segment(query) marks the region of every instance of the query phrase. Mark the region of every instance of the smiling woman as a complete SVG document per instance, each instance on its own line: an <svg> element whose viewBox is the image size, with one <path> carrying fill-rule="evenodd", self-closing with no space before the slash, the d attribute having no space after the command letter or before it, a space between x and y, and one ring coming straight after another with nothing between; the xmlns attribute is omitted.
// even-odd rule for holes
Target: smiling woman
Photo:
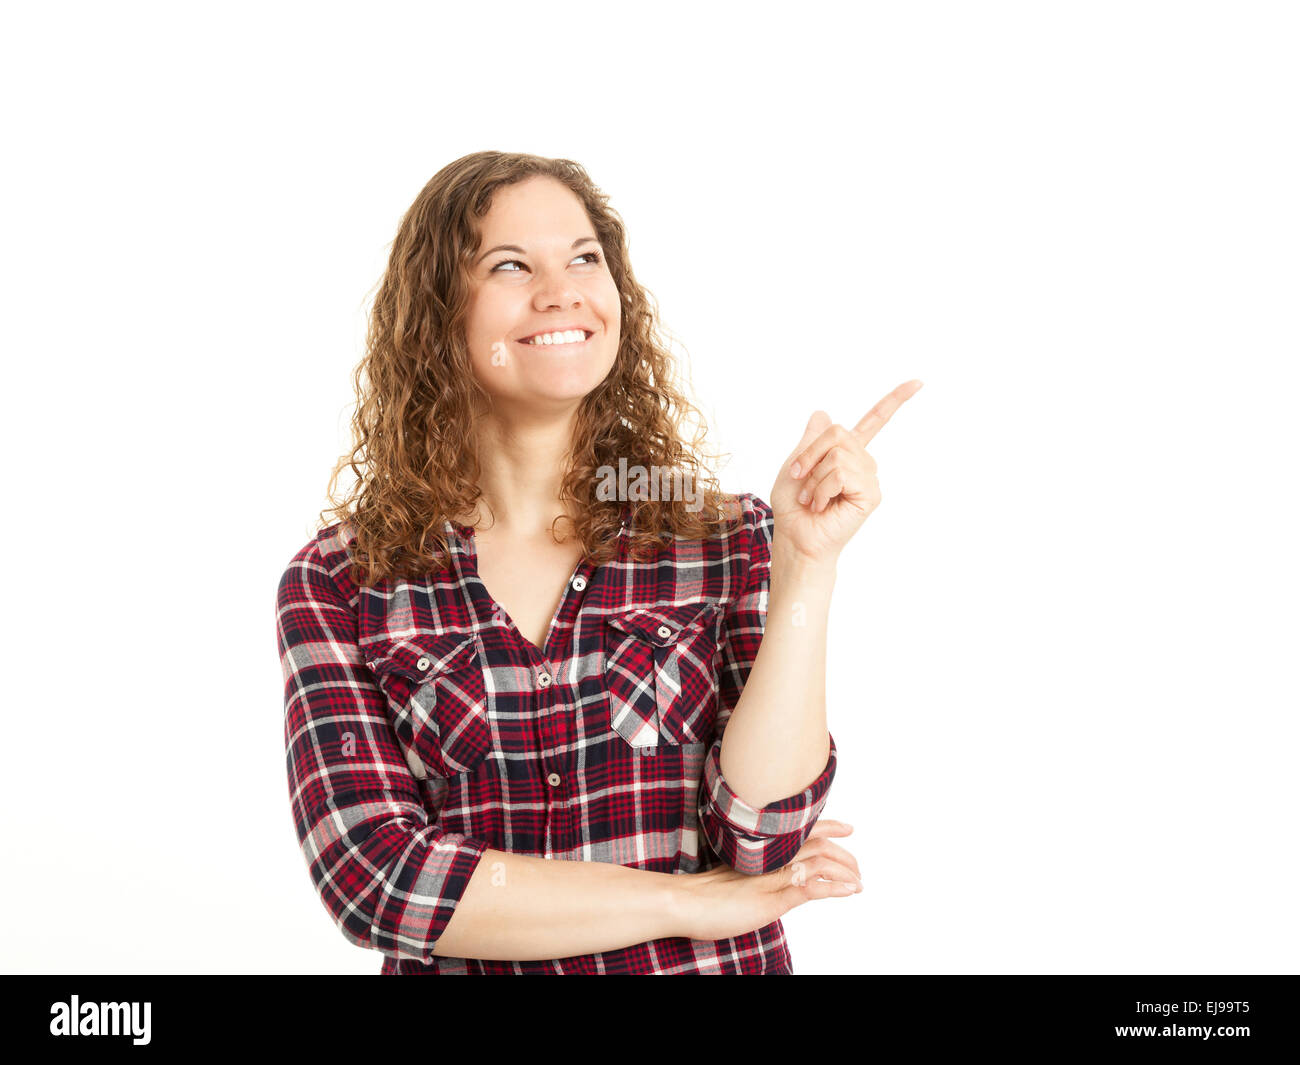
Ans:
<svg viewBox="0 0 1300 1065"><path fill-rule="evenodd" d="M365 357L357 370L353 452L334 469L358 474L352 496L321 514L321 527L287 564L277 592L277 631L283 674L288 785L295 828L316 892L347 940L385 955L383 973L791 973L781 915L801 903L859 889L856 860L830 839L849 827L820 820L837 759L815 684L825 636L825 575L781 564L782 577L810 577L800 593L813 620L763 643L773 562L773 508L753 493L723 494L698 454L704 422L676 386L672 358L659 339L651 298L632 275L623 223L576 162L481 151L436 173L404 216L373 308ZM610 491L609 470L630 468L691 491ZM689 443L680 433L688 413L701 427ZM723 773L723 734L747 694L731 734Z"/></svg>
<svg viewBox="0 0 1300 1065"><path fill-rule="evenodd" d="M328 487L332 499L339 477L348 469L359 476L348 498L321 513L321 519L348 520L354 532L358 583L434 571L449 553L439 518L470 522L484 501L497 521L535 533L543 515L548 525L567 519L588 556L608 560L622 509L596 497L599 467L627 463L681 470L705 491L705 506L694 513L663 499L638 501L632 547L638 556L654 552L667 534L699 538L737 525L735 496L721 492L699 448L706 432L700 412L678 388L674 359L660 339L652 298L632 274L623 222L578 163L521 154L479 152L454 161L432 177L403 217L373 308L364 359L354 377L353 453L338 464ZM551 423L545 454L536 457L526 475L507 485L495 463L506 427L536 426L540 417ZM690 441L681 436L687 419L698 427Z"/></svg>
<svg viewBox="0 0 1300 1065"><path fill-rule="evenodd" d="M484 226L484 243L508 234L517 242L495 244L477 260L471 279L472 300L465 325L476 381L490 398L496 424L526 421L529 411L553 410L557 414L597 390L615 365L621 336L621 309L618 286L605 261L605 253L580 200L566 185L548 176L534 176L497 191ZM499 353L513 345L517 357L501 359ZM496 362L481 359L484 351L499 354Z"/></svg>

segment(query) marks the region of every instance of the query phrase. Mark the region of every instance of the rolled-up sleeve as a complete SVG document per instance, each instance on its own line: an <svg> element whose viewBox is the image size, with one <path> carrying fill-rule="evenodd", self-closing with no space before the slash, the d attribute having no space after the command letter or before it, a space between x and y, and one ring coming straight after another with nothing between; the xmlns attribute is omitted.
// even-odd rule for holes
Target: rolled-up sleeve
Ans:
<svg viewBox="0 0 1300 1065"><path fill-rule="evenodd" d="M801 792L758 808L748 804L730 786L722 773L720 757L723 732L749 676L765 630L769 588L773 514L768 503L747 492L741 495L748 549L748 571L743 585L727 605L722 627L719 675L719 703L713 741L706 755L700 791L699 815L703 833L717 856L741 873L756 875L780 869L791 861L806 841L825 805L836 768L836 746L831 735L827 763L817 778Z"/></svg>
<svg viewBox="0 0 1300 1065"><path fill-rule="evenodd" d="M316 891L344 937L353 944L394 957L431 962L434 949L488 844L430 823L419 789L387 715L386 696L365 664L357 644L357 618L341 588L324 566L315 540L293 558L280 579L277 597L277 631L284 683L286 763L294 827Z"/></svg>

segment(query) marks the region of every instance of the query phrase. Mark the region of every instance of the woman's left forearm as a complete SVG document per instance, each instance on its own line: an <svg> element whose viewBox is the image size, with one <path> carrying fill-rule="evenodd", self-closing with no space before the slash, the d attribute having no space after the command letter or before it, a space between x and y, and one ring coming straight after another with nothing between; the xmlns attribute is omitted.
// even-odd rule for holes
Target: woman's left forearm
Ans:
<svg viewBox="0 0 1300 1065"><path fill-rule="evenodd" d="M764 634L748 678L724 730L721 751L721 772L732 789L746 802L757 808L803 791L822 773L830 754L826 711L826 642L830 600L835 578L835 564L812 563L784 549L778 538L773 541L767 617Z"/></svg>

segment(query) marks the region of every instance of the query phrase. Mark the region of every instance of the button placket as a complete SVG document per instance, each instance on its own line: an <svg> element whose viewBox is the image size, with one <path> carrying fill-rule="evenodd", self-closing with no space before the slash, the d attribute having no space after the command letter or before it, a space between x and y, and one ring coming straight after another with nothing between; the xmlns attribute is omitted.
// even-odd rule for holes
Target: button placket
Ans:
<svg viewBox="0 0 1300 1065"><path fill-rule="evenodd" d="M556 680L554 673L548 668L535 671L535 679L541 690L547 690L552 687ZM573 592L583 592L588 585L589 580L579 572L570 578L569 587ZM545 777L546 784L551 788L559 788L564 780L559 773L551 771ZM567 602L563 602L558 610L557 617L563 616L567 608Z"/></svg>
<svg viewBox="0 0 1300 1065"><path fill-rule="evenodd" d="M542 689L548 689L555 680L551 672L544 671L537 674L537 680ZM562 779L558 773L550 772L546 778L547 784L552 787L558 787Z"/></svg>

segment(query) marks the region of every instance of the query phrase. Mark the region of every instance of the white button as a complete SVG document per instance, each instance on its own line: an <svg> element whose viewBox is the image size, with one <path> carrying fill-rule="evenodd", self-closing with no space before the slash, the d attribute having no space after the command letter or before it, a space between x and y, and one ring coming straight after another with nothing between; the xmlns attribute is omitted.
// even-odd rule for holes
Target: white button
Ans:
<svg viewBox="0 0 1300 1065"><path fill-rule="evenodd" d="M662 625L657 630L657 634L662 638L666 638L671 635L672 631L668 626Z"/></svg>
<svg viewBox="0 0 1300 1065"><path fill-rule="evenodd" d="M544 687L549 686L552 681L552 676L548 673L544 672L538 675L538 682Z"/></svg>
<svg viewBox="0 0 1300 1065"><path fill-rule="evenodd" d="M560 784L561 780L560 776L555 773L551 773L547 778L548 783L552 786L557 786Z"/></svg>
<svg viewBox="0 0 1300 1065"><path fill-rule="evenodd" d="M425 657L418 658L416 665L418 670L423 671L427 670L429 668L430 662L429 658Z"/></svg>
<svg viewBox="0 0 1300 1065"><path fill-rule="evenodd" d="M587 584L587 579L579 574L572 579L572 586L576 591L580 591L584 590Z"/></svg>

